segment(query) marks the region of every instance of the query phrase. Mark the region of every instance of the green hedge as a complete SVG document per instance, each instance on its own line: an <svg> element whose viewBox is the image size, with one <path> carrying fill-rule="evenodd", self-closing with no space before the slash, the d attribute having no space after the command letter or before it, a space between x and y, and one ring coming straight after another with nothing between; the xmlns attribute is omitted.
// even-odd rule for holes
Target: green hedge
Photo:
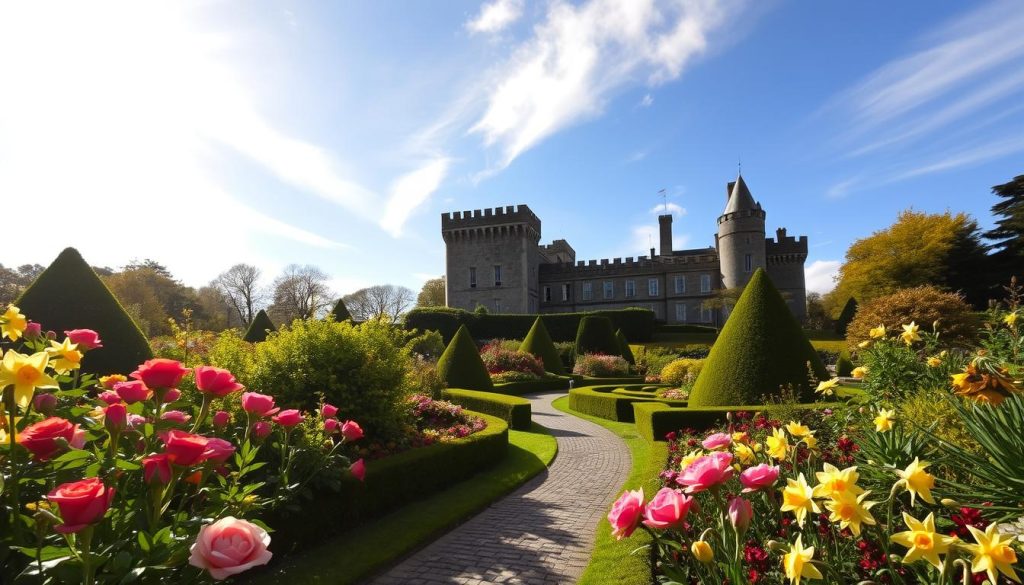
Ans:
<svg viewBox="0 0 1024 585"><path fill-rule="evenodd" d="M569 407L575 411L605 419L620 422L634 422L633 404L637 402L662 402L673 405L685 405L685 401L667 401L649 394L645 395L631 395L613 392L618 388L615 386L589 386L569 390ZM623 390L629 391L630 387Z"/></svg>
<svg viewBox="0 0 1024 585"><path fill-rule="evenodd" d="M717 330L713 327L709 326L693 325L661 325L656 328L655 333L701 333L716 334Z"/></svg>
<svg viewBox="0 0 1024 585"><path fill-rule="evenodd" d="M276 550L283 552L313 543L322 542L326 537L345 532L354 526L460 482L503 459L508 453L508 424L502 419L482 413L471 412L487 420L487 428L466 438L410 450L382 459L367 462L365 482L361 483L350 477L342 481L339 492L324 491L310 500L301 501L301 512L290 514L279 512L268 516L266 523L275 528L274 537ZM409 485L410 478L415 478L415 486Z"/></svg>
<svg viewBox="0 0 1024 585"><path fill-rule="evenodd" d="M461 326L440 357L437 363L437 374L445 383L449 387L464 388L485 391L491 391L493 387L488 371L483 363L476 345L465 326Z"/></svg>
<svg viewBox="0 0 1024 585"><path fill-rule="evenodd" d="M649 401L639 402L632 403L634 421L639 435L649 441L665 441L665 434L685 428L690 428L701 431L725 420L727 413L741 411L758 412L771 410L772 406L760 405L707 407L699 408L686 408L674 407L666 403ZM842 403L806 403L802 404L787 404L783 406L787 411L795 408L818 409L840 407Z"/></svg>
<svg viewBox="0 0 1024 585"><path fill-rule="evenodd" d="M604 378L576 375L571 376L575 382L575 387L616 384L626 384L631 385L642 384L646 381L644 376L629 376Z"/></svg>
<svg viewBox="0 0 1024 585"><path fill-rule="evenodd" d="M441 333L446 342L450 340L461 325L466 325L474 339L524 339L538 315L534 314L483 314L445 307L426 307L411 310L405 317L404 324L407 329L435 330ZM575 340L580 320L587 315L605 316L611 319L614 327L622 329L625 336L636 343L650 341L655 328L654 312L646 309L628 308L582 313L559 313L543 314L543 320L552 340L558 342Z"/></svg>
<svg viewBox="0 0 1024 585"><path fill-rule="evenodd" d="M530 401L514 396L464 389L450 389L442 391L443 398L470 410L487 414L498 417L506 421L512 429L525 430L530 428L532 420L532 411Z"/></svg>
<svg viewBox="0 0 1024 585"><path fill-rule="evenodd" d="M540 392L560 390L568 390L571 378L568 376L560 376L556 377L547 377L536 380L523 381L494 384L492 392L499 394L519 396L519 395Z"/></svg>

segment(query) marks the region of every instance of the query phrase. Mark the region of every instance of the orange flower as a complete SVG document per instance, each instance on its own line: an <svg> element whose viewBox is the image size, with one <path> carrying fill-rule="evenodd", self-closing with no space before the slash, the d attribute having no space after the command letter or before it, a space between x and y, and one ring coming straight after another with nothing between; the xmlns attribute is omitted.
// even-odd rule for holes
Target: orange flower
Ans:
<svg viewBox="0 0 1024 585"><path fill-rule="evenodd" d="M964 372L952 375L952 383L956 394L967 397L979 402L984 402L996 405L1000 404L1006 397L1020 391L1008 376L1008 371L1004 368L1000 368L993 372L980 371L973 361L966 367Z"/></svg>

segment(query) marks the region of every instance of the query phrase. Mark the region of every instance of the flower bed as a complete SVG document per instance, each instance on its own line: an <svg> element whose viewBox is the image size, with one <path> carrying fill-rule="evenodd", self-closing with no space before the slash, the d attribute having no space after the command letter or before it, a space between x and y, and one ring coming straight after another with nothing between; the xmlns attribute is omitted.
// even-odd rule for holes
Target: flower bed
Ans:
<svg viewBox="0 0 1024 585"><path fill-rule="evenodd" d="M512 429L525 430L530 428L532 421L532 411L530 402L522 398L488 392L460 389L445 389L443 393L444 398L471 410L496 416L506 421Z"/></svg>

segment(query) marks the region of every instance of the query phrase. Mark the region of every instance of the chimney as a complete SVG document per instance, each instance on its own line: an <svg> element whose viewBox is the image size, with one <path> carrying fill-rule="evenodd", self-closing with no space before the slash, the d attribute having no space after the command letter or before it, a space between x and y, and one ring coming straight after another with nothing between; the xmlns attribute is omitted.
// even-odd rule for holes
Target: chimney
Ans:
<svg viewBox="0 0 1024 585"><path fill-rule="evenodd" d="M665 256L671 256L673 247L672 226L673 218L671 214L659 215L660 241L660 255Z"/></svg>
<svg viewBox="0 0 1024 585"><path fill-rule="evenodd" d="M655 256L655 248L650 248L650 257L652 260Z"/></svg>

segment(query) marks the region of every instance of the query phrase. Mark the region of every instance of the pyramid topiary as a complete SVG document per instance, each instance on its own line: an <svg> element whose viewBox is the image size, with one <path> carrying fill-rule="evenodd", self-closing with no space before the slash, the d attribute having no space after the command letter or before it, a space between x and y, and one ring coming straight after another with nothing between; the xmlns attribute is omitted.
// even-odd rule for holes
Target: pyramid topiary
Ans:
<svg viewBox="0 0 1024 585"><path fill-rule="evenodd" d="M271 320L265 310L260 310L255 316L247 329L243 338L246 342L256 343L265 341L268 335L268 331L276 331L276 327Z"/></svg>
<svg viewBox="0 0 1024 585"><path fill-rule="evenodd" d="M103 347L88 351L82 363L83 371L100 375L116 373L126 374L134 371L137 366L152 357L152 350L146 337L108 288L74 248L66 248L23 293L15 303L28 318L41 324L44 329L55 331L60 339L66 330L91 329L99 334Z"/></svg>
<svg viewBox="0 0 1024 585"><path fill-rule="evenodd" d="M341 322L353 319L349 311L343 301L343 299L339 299L331 312L335 322Z"/></svg>
<svg viewBox="0 0 1024 585"><path fill-rule="evenodd" d="M800 401L810 401L814 395L808 379L808 361L816 378L825 379L829 377L820 358L808 340L783 299L763 269L758 269L743 292L714 344L690 394L690 407L751 405L760 403L763 397L778 395L782 386L793 385L798 391Z"/></svg>
<svg viewBox="0 0 1024 585"><path fill-rule="evenodd" d="M853 319L857 311L858 305L857 301L851 297L844 306L835 324L835 329L838 334L844 337L846 336L848 326Z"/></svg>
<svg viewBox="0 0 1024 585"><path fill-rule="evenodd" d="M485 391L493 391L493 385L488 372L481 359L477 348L467 328L463 325L459 329L439 359L437 365L437 374L445 381L448 388L455 388Z"/></svg>
<svg viewBox="0 0 1024 585"><path fill-rule="evenodd" d="M520 346L519 350L532 354L542 361L547 372L559 375L564 375L565 371L558 351L554 345L542 318L538 316L535 320L529 332Z"/></svg>
<svg viewBox="0 0 1024 585"><path fill-rule="evenodd" d="M575 355L580 356L587 354L621 355L621 348L615 335L611 320L607 317L590 315L582 318L578 327L575 345Z"/></svg>
<svg viewBox="0 0 1024 585"><path fill-rule="evenodd" d="M620 348L620 352L623 358L632 365L635 365L635 358L631 350L627 339L621 329L616 331L615 336Z"/></svg>

